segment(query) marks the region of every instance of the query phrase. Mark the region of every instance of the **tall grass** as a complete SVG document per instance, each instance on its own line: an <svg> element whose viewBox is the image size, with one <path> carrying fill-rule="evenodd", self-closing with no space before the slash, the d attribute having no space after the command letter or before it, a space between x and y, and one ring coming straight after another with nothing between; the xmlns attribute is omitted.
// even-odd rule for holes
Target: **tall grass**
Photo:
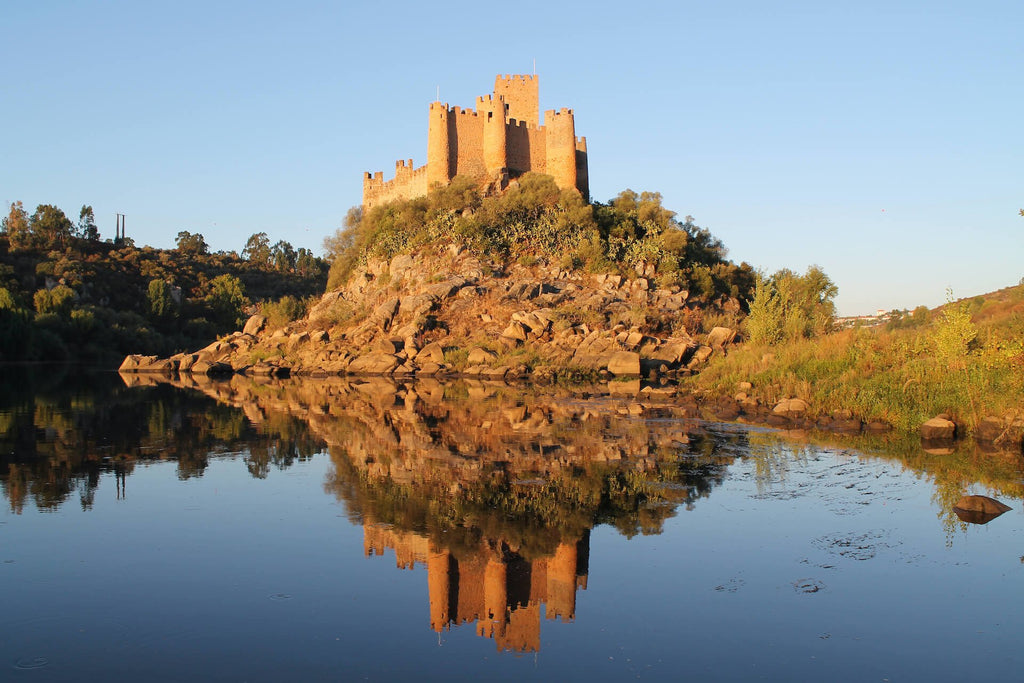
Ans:
<svg viewBox="0 0 1024 683"><path fill-rule="evenodd" d="M748 381L755 385L752 394L769 405L789 395L806 399L818 415L845 408L864 418L885 420L901 430L915 430L922 422L941 412L953 413L962 425L972 429L986 415L1016 415L1024 409L1024 286L997 292L1006 302L980 306L988 315L974 317L978 335L953 362L942 348L944 316L936 316L930 325L906 329L865 328L842 331L811 339L798 339L776 346L748 344L733 348L727 357L716 360L688 383L719 395L733 394L737 382Z"/></svg>

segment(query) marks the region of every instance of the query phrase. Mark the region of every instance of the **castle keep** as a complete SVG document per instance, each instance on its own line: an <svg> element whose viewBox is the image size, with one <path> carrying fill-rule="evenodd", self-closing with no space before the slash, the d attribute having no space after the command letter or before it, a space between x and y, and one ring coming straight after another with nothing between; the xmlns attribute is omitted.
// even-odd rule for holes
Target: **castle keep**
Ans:
<svg viewBox="0 0 1024 683"><path fill-rule="evenodd" d="M365 173L363 184L363 208L368 209L388 201L424 196L434 184L446 185L457 175L470 177L486 188L505 189L509 180L531 171L551 175L560 189L575 188L588 200L589 190L586 138L576 138L573 109L546 110L542 124L539 111L538 79L536 75L498 75L492 94L477 98L475 110L449 106L438 101L430 104L429 113L427 164L414 169L412 159L396 161L395 179L384 181L383 172Z"/></svg>

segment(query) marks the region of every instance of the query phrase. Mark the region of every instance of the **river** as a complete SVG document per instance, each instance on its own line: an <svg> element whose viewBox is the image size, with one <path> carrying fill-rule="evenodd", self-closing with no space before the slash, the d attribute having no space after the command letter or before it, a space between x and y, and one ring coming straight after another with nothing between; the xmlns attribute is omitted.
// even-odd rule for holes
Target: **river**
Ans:
<svg viewBox="0 0 1024 683"><path fill-rule="evenodd" d="M404 382L378 380L156 381L151 378L6 367L0 384L0 679L16 681L185 680L626 680L975 680L984 675L1014 679L1024 666L1024 613L1019 602L1024 580L1024 468L1019 454L986 453L964 443L950 453L924 451L915 440L893 435L836 438L704 420L692 403L639 398L613 386L531 389L484 382ZM983 524L965 522L952 508L964 493L992 496L1014 509Z"/></svg>

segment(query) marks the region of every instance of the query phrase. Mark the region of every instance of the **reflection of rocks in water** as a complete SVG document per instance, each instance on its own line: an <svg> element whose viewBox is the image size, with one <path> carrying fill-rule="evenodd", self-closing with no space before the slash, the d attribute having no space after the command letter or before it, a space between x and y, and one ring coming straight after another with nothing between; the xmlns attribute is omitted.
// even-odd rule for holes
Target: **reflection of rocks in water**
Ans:
<svg viewBox="0 0 1024 683"><path fill-rule="evenodd" d="M969 495L961 498L953 507L953 511L961 521L969 523L983 525L998 517L1012 508L990 497L978 495Z"/></svg>
<svg viewBox="0 0 1024 683"><path fill-rule="evenodd" d="M417 564L426 565L431 627L439 633L457 625L475 623L477 635L494 639L499 650L537 652L540 648L541 608L548 620L574 621L575 615L576 588L586 589L589 549L589 531L576 541L559 541L551 555L527 559L504 542L484 541L476 548L454 551L437 545L422 534L398 530L386 525L364 525L364 549L367 556L384 554L386 549L394 549L397 567L410 570Z"/></svg>

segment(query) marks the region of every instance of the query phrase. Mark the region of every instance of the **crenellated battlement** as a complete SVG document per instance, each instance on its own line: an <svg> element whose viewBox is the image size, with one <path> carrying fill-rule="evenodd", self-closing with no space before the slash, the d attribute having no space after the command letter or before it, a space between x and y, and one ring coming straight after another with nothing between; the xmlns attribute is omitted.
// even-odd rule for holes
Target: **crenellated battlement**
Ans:
<svg viewBox="0 0 1024 683"><path fill-rule="evenodd" d="M545 122L541 123L538 94L539 78L535 75L504 75L496 76L494 92L475 98L476 108L454 106L438 101L429 103L428 152L426 165L414 169L412 159L396 161L395 177L385 182L382 172L364 174L363 204L366 209L391 200L425 195L432 185L449 183L457 174L474 178L483 186L503 188L510 179L528 172L552 174L559 187L574 188L588 198L586 139L575 135L573 108L545 110Z"/></svg>
<svg viewBox="0 0 1024 683"><path fill-rule="evenodd" d="M514 81L531 82L535 82L537 78L536 74L530 75L515 74L515 75L506 74L504 75L498 75L496 78L503 81Z"/></svg>

